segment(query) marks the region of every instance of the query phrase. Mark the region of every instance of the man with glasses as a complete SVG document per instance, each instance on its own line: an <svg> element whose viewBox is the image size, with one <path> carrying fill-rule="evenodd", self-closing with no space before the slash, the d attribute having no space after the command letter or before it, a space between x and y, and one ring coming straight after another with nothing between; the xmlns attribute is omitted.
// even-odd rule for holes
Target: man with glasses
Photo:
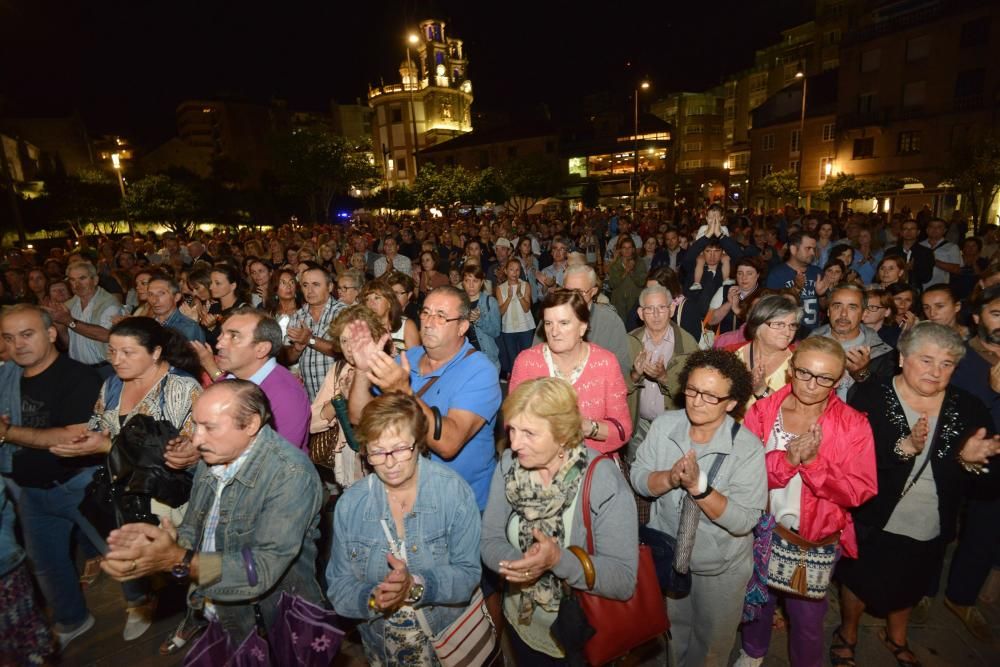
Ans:
<svg viewBox="0 0 1000 667"><path fill-rule="evenodd" d="M421 344L408 350L396 360L381 350L386 340L372 341L366 328L352 326L349 331L357 370L349 398L349 411L352 422L360 421L361 413L376 393L402 392L416 397L428 421L428 443L432 459L443 462L462 476L474 490L480 511L484 510L495 463L494 430L497 411L501 402L501 392L496 369L487 357L474 349L465 336L469 326L470 302L465 292L446 285L435 289L426 296L420 315Z"/></svg>
<svg viewBox="0 0 1000 667"><path fill-rule="evenodd" d="M675 402L674 397L680 372L689 355L698 350L698 342L671 319L675 309L670 291L658 284L644 288L639 297L638 315L643 325L628 333L635 342L631 346L638 350L629 373L630 405L633 409L633 422L635 429L626 451L629 461L634 458L636 450L645 438L652 421L666 411L679 407Z"/></svg>
<svg viewBox="0 0 1000 667"><path fill-rule="evenodd" d="M874 376L876 382L888 380L894 375L896 366L894 350L882 340L878 333L861 323L861 317L868 305L867 295L862 288L853 284L843 283L831 289L827 314L829 323L813 330L810 336L824 336L839 341L846 353L846 364L843 376L836 394L845 402L851 389L856 383L867 382Z"/></svg>
<svg viewBox="0 0 1000 667"><path fill-rule="evenodd" d="M541 288L542 297L551 289L559 288L563 286L567 266L569 243L564 237L556 236L551 243L552 264L541 270L535 272L536 279Z"/></svg>

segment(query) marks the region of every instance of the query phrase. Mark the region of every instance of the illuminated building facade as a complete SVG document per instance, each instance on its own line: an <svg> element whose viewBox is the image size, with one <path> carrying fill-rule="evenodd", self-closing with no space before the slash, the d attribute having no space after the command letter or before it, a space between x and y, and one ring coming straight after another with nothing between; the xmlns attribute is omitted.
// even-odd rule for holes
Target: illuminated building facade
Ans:
<svg viewBox="0 0 1000 667"><path fill-rule="evenodd" d="M473 99L471 82L468 77L468 63L462 40L447 36L445 21L428 19L420 23L419 30L408 37L407 56L399 68L401 83L369 87L368 101L373 111L372 128L372 144L376 159L382 169L389 188L413 184L417 170L416 154L420 150L472 131L471 107Z"/></svg>

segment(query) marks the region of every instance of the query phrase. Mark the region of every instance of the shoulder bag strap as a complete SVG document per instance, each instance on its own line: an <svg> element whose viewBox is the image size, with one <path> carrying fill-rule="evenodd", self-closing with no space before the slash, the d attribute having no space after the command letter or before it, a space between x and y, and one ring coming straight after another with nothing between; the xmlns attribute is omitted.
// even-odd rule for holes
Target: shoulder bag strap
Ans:
<svg viewBox="0 0 1000 667"><path fill-rule="evenodd" d="M426 383L422 387L415 395L417 398L421 398L440 378L441 374L433 377ZM463 360L475 352L476 352L475 348L470 348L463 357Z"/></svg>
<svg viewBox="0 0 1000 667"><path fill-rule="evenodd" d="M581 498L583 505L582 509L584 526L587 534L587 551L590 555L595 553L593 535L591 526L590 505L590 492L593 473L596 466L601 460L605 459L612 460L607 454L602 454L590 463L584 478Z"/></svg>

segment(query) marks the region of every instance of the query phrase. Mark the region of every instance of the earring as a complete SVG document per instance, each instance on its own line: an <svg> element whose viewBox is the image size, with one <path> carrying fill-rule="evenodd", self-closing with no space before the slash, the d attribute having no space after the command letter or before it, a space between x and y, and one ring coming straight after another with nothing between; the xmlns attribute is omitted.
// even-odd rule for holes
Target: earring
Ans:
<svg viewBox="0 0 1000 667"><path fill-rule="evenodd" d="M565 451L562 447L559 452L558 457L561 459L563 459L565 455Z"/></svg>

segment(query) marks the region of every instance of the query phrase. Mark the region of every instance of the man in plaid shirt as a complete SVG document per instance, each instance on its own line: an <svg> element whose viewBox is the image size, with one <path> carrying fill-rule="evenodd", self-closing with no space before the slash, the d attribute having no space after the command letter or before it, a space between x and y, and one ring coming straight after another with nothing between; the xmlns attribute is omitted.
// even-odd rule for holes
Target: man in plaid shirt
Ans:
<svg viewBox="0 0 1000 667"><path fill-rule="evenodd" d="M297 363L310 401L314 399L327 373L334 366L333 345L327 338L330 323L345 306L332 296L334 283L329 274L321 267L307 270L301 274L300 283L306 303L290 320L287 335L290 342L284 348L284 359L290 365Z"/></svg>

